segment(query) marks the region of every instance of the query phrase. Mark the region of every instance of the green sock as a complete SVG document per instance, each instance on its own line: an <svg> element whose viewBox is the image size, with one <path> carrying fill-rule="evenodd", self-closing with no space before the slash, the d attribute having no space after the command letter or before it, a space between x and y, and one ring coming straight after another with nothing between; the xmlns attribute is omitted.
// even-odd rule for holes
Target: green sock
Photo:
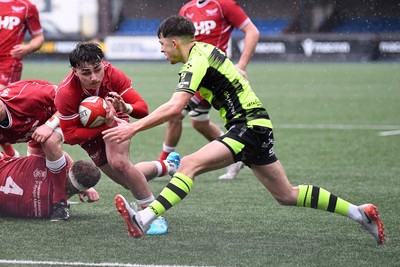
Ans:
<svg viewBox="0 0 400 267"><path fill-rule="evenodd" d="M189 193L193 186L193 180L181 173L175 173L168 185L164 188L160 194L149 206L149 207L157 217L161 215L167 210L178 203Z"/></svg>
<svg viewBox="0 0 400 267"><path fill-rule="evenodd" d="M299 194L297 200L297 207L307 207L316 209L323 210L339 214L346 216L348 212L349 208L351 204L348 202L332 194L325 189L310 185L299 185Z"/></svg>

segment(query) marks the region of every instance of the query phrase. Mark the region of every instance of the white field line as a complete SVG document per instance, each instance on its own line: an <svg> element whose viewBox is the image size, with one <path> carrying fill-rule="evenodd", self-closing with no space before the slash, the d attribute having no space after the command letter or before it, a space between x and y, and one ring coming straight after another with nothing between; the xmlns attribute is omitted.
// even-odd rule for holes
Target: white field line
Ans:
<svg viewBox="0 0 400 267"><path fill-rule="evenodd" d="M12 264L16 264L21 265L21 264L28 265L36 265L36 266L40 265L61 266L90 266L111 267L192 267L194 266L178 265L143 265L135 264L113 263L106 263L108 262L101 263L79 262L70 262L48 261L44 261L22 260L4 260L0 259L0 265L3 264L8 265Z"/></svg>
<svg viewBox="0 0 400 267"><path fill-rule="evenodd" d="M383 136L381 137L387 136L400 135L400 130L393 130L391 131L383 131L379 132L379 136Z"/></svg>
<svg viewBox="0 0 400 267"><path fill-rule="evenodd" d="M342 130L382 130L377 134L382 137L387 136L400 135L400 125L363 125L341 124L274 124L274 128L277 129L281 128L282 129L316 129L316 130L320 129L325 130L323 129ZM191 123L183 123L183 127L186 128L192 127ZM223 125L220 124L219 127L223 128Z"/></svg>
<svg viewBox="0 0 400 267"><path fill-rule="evenodd" d="M286 129L319 129L348 130L389 130L400 129L400 125L365 125L343 124L275 124L273 123L274 128L277 129L281 128ZM185 122L184 121L183 126L183 127L188 128L192 127L191 123ZM221 127L223 127L222 123L217 125Z"/></svg>

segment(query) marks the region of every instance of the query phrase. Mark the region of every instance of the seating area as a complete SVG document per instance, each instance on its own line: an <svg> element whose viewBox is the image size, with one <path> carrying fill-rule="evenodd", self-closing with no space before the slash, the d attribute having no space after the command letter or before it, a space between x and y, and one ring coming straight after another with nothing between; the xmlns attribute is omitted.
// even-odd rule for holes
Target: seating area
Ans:
<svg viewBox="0 0 400 267"><path fill-rule="evenodd" d="M144 36L142 35L148 36L146 35L152 36L156 34L157 32L158 25L162 22L162 19L124 19L120 24L117 29L115 33L117 35L125 36L126 35L139 35Z"/></svg>
<svg viewBox="0 0 400 267"><path fill-rule="evenodd" d="M333 27L330 32L337 33L383 33L400 32L400 18L386 18L368 17L363 18L355 18L347 19L343 20Z"/></svg>
<svg viewBox="0 0 400 267"><path fill-rule="evenodd" d="M115 33L117 35L156 35L158 25L161 23L162 19L124 19L120 24ZM252 19L253 23L257 26L262 36L263 35L274 35L282 33L283 29L290 23L290 19ZM233 33L233 35L240 34L240 31L236 30Z"/></svg>
<svg viewBox="0 0 400 267"><path fill-rule="evenodd" d="M377 33L400 32L400 18L382 18L371 17L367 18L357 18L345 19L338 23L337 25L333 26L329 32L334 33ZM156 34L158 25L161 23L162 19L125 19L120 24L115 33L117 35L137 35L152 36ZM257 18L252 20L259 30L262 36L268 36L282 34L292 21L286 18L278 19L263 19ZM241 35L241 31L234 29L233 36Z"/></svg>

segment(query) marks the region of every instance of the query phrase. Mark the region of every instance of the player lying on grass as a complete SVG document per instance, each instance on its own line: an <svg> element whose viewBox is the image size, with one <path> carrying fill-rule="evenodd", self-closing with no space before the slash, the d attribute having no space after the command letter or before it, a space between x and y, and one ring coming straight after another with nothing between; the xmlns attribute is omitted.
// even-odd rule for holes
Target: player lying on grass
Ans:
<svg viewBox="0 0 400 267"><path fill-rule="evenodd" d="M4 153L0 153L0 217L42 218L47 218L51 216L52 212L52 202L54 190L52 184L52 178L55 174L49 172L46 166L46 158L40 155L32 155L18 158L14 157L10 157ZM65 154L67 161L67 177L64 189L67 199L78 193L82 202L86 196L88 202L94 202L99 199L99 195L93 187L98 183L101 175L100 171L92 162L82 161L73 162L69 156Z"/></svg>
<svg viewBox="0 0 400 267"><path fill-rule="evenodd" d="M184 199L193 187L195 177L200 174L225 167L234 162L241 161L251 169L255 176L281 205L313 208L331 212L345 216L361 224L366 230L372 234L378 244L383 244L385 239L384 226L378 215L378 210L373 204L366 204L357 206L332 194L323 188L311 185L292 186L287 177L284 169L274 151L274 139L271 120L266 110L246 79L240 74L233 64L221 50L209 44L194 41L195 27L191 21L181 16L172 16L162 22L158 29L158 35L161 46L161 50L171 64L182 62L184 64L180 71L180 80L170 100L159 107L146 117L131 124L117 118L118 126L104 131L104 138L109 142L125 142L139 132L160 125L183 110L193 94L197 91L218 110L228 131L224 135L209 143L190 155L183 157L179 168L169 183L155 200L145 209L139 212L131 208L122 195L116 195L115 202L117 210L126 222L129 235L139 239L153 220ZM226 206L221 212L221 216L230 207Z"/></svg>

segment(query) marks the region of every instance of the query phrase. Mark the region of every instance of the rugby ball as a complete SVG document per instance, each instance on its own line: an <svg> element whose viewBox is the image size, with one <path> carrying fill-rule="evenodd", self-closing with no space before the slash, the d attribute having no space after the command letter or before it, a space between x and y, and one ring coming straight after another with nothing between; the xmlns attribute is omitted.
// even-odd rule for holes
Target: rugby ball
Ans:
<svg viewBox="0 0 400 267"><path fill-rule="evenodd" d="M86 98L80 103L79 110L79 114L80 120L83 126L91 128L97 127L103 125L105 121L107 104L105 100L103 98L96 96L91 96Z"/></svg>

